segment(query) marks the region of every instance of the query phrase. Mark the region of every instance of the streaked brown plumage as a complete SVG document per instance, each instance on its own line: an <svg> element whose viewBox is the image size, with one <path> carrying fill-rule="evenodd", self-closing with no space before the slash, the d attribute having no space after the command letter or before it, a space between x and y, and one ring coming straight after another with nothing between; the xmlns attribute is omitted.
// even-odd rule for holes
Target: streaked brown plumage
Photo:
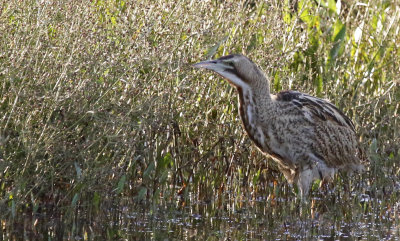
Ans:
<svg viewBox="0 0 400 241"><path fill-rule="evenodd" d="M296 183L300 190L301 197L307 196L310 186L315 179L320 179L328 181L332 179L335 171L340 170L361 172L364 168L361 162L361 154L354 128L352 121L331 103L325 100L294 91L284 91L274 95L270 94L269 82L262 72L253 62L243 55L228 55L215 60L205 61L195 64L194 67L213 70L228 80L228 82L237 88L239 95L239 111L246 132L262 153L272 157L278 164L280 170L290 183Z"/></svg>

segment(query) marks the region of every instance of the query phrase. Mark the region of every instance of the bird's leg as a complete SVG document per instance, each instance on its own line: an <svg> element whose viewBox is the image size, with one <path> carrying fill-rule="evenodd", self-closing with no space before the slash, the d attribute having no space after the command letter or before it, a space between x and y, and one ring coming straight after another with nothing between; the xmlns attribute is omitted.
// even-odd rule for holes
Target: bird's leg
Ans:
<svg viewBox="0 0 400 241"><path fill-rule="evenodd" d="M303 200L301 201L306 201L311 184L313 180L313 173L311 169L307 169L300 172L299 175L297 179L297 185L299 189L300 193L300 198Z"/></svg>
<svg viewBox="0 0 400 241"><path fill-rule="evenodd" d="M306 215L309 209L308 195L312 181L313 181L313 171L310 169L301 170L297 177L296 183L298 187L300 195L300 214L301 216Z"/></svg>

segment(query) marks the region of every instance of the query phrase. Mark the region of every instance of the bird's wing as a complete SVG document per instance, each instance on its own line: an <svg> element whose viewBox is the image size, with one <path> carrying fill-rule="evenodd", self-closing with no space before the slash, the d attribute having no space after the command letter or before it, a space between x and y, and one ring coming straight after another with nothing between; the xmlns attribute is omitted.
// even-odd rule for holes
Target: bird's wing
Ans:
<svg viewBox="0 0 400 241"><path fill-rule="evenodd" d="M360 170L362 165L359 165L361 156L359 147L353 123L347 116L328 101L314 97L295 91L286 91L278 93L275 100L290 103L298 109L302 114L301 118L304 120L308 120L311 125L315 127L314 131L315 135L311 139L311 152L320 159L324 161L329 167L348 167L352 170ZM302 127L297 126L293 129L301 129ZM297 142L296 146L300 143L305 140ZM305 122L303 128L308 126ZM299 137L304 133L298 133Z"/></svg>
<svg viewBox="0 0 400 241"><path fill-rule="evenodd" d="M325 100L305 94L300 92L294 91L284 91L277 94L276 101L286 101L292 103L302 110L305 115L316 118L322 121L330 121L340 126L346 127L355 132L354 126L351 120L341 111L335 106L331 103Z"/></svg>

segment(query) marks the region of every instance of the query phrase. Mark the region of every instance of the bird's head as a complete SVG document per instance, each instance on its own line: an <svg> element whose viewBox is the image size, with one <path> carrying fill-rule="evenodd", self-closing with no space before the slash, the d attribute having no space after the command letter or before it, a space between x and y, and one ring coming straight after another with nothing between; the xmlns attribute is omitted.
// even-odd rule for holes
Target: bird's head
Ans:
<svg viewBox="0 0 400 241"><path fill-rule="evenodd" d="M252 85L256 82L260 81L260 79L264 79L264 75L252 61L246 57L238 54L224 56L218 59L213 60L203 61L193 65L193 67L199 68L203 68L211 70L219 74L228 80L232 84L237 87L246 87Z"/></svg>

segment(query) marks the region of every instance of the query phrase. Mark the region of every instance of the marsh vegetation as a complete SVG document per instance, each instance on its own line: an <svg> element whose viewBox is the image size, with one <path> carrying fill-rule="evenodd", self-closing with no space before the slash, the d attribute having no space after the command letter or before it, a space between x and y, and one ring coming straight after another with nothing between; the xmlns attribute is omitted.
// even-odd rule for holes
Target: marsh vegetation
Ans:
<svg viewBox="0 0 400 241"><path fill-rule="evenodd" d="M400 87L400 4L396 1L312 0L284 1L192 1L106 0L90 1L14 1L2 1L0 7L0 240L36 239L112 239L294 239L314 238L327 239L393 239L400 235L400 181L400 127L399 123ZM216 75L191 69L191 64L212 57L219 57L231 53L243 53L255 61L269 75L272 92L293 89L328 99L342 110L353 120L362 145L366 149L371 162L366 173L353 177L337 175L331 189L324 191L314 184L308 205L301 214L296 196L272 161L261 155L246 136L239 120L235 90Z"/></svg>

